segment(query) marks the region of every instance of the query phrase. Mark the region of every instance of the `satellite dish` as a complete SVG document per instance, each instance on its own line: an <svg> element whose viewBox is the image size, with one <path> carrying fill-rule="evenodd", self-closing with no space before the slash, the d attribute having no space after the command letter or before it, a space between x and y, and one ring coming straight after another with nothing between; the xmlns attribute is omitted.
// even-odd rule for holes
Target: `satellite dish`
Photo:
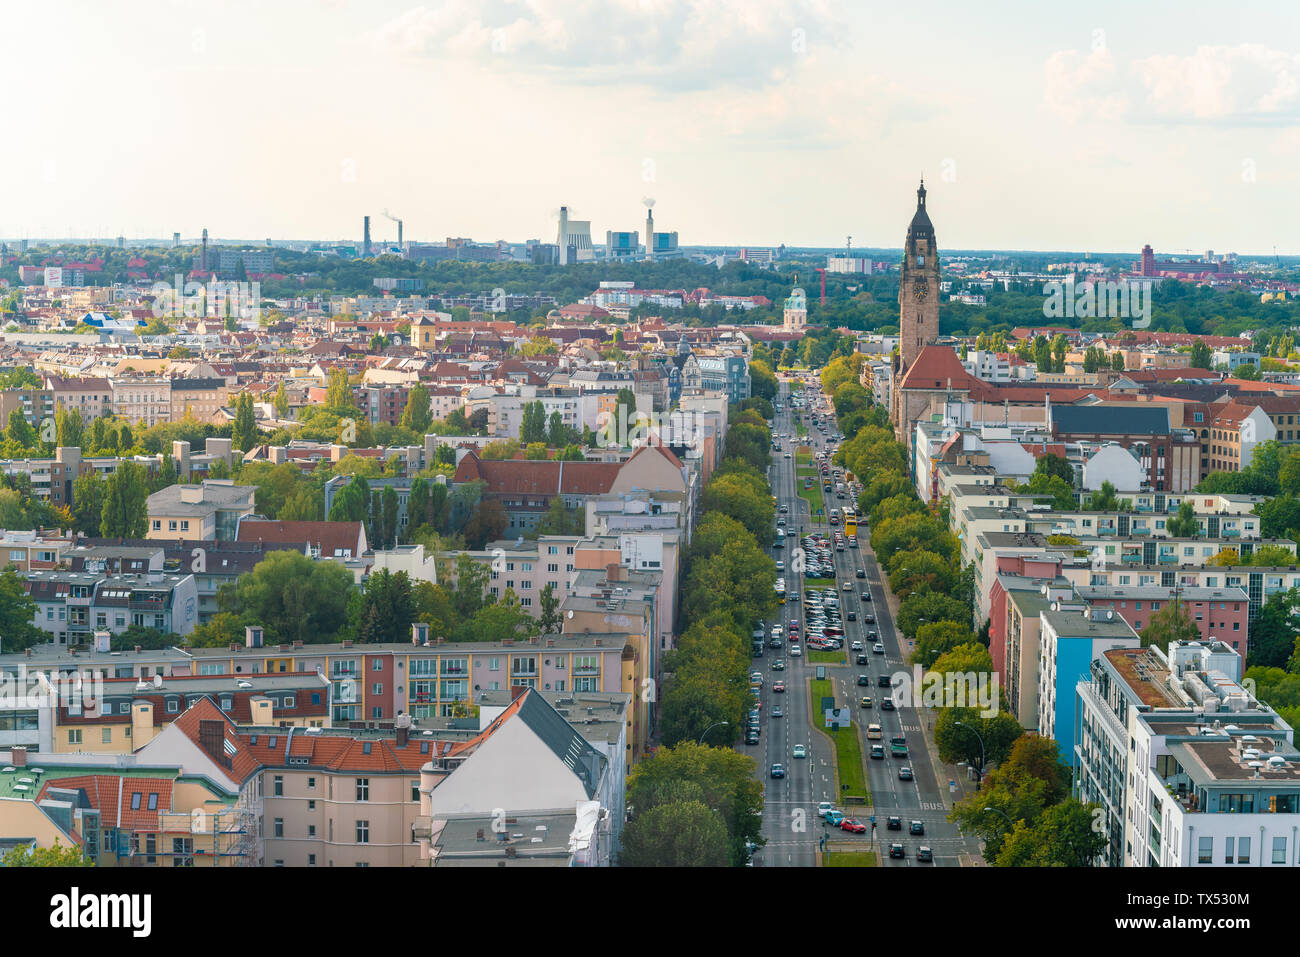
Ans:
<svg viewBox="0 0 1300 957"><path fill-rule="evenodd" d="M155 688L161 688L163 684L163 679L160 673L153 676L153 684Z"/></svg>
<svg viewBox="0 0 1300 957"><path fill-rule="evenodd" d="M572 619L574 615L574 613L572 609L570 609L567 614L568 619Z"/></svg>

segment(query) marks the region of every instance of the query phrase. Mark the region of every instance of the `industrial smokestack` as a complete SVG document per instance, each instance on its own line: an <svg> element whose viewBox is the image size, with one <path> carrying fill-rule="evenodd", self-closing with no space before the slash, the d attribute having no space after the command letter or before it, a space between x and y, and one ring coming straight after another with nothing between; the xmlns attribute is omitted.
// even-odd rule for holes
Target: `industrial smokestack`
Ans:
<svg viewBox="0 0 1300 957"><path fill-rule="evenodd" d="M653 212L651 208L647 208L646 231L646 259L653 259L654 243L654 233Z"/></svg>
<svg viewBox="0 0 1300 957"><path fill-rule="evenodd" d="M371 241L370 218L367 214L364 218L363 253L363 257L369 257L371 254Z"/></svg>
<svg viewBox="0 0 1300 957"><path fill-rule="evenodd" d="M200 269L204 272L208 272L208 231L205 227L202 232L201 247L201 254Z"/></svg>

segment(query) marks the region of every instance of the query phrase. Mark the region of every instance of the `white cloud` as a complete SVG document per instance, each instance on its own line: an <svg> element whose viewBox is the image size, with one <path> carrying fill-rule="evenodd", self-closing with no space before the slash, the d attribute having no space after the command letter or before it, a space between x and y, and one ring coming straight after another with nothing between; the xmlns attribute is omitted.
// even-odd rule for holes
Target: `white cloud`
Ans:
<svg viewBox="0 0 1300 957"><path fill-rule="evenodd" d="M1294 122L1300 111L1300 56L1253 43L1234 46L1201 46L1191 55L1157 55L1120 64L1103 48L1085 56L1077 51L1053 52L1044 65L1044 103L1049 109L1071 122L1082 119L1194 124L1274 124Z"/></svg>
<svg viewBox="0 0 1300 957"><path fill-rule="evenodd" d="M1136 71L1146 89L1146 107L1163 118L1199 121L1236 121L1247 122L1294 117L1300 105L1300 56L1272 49L1260 44L1243 44L1235 46L1201 46L1190 56L1153 56L1137 62Z"/></svg>
<svg viewBox="0 0 1300 957"><path fill-rule="evenodd" d="M838 47L845 32L827 0L796 0L777 6L738 0L446 0L440 4L415 7L378 27L373 36L376 49L383 54L471 62L508 72L539 73L566 84L648 84L670 90L704 89L732 83L767 85L783 71L797 70L801 60L821 49Z"/></svg>

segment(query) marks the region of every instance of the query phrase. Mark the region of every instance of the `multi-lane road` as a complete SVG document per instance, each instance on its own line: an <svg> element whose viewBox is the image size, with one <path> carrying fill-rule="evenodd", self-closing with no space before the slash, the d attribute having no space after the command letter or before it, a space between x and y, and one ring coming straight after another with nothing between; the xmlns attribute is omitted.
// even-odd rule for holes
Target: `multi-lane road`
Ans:
<svg viewBox="0 0 1300 957"><path fill-rule="evenodd" d="M845 633L846 663L826 665L826 675L832 682L836 706L850 708L867 766L872 805L845 808L836 789L832 747L824 733L815 728L810 713L809 682L817 670L807 657L789 657L789 641L780 649L765 648L764 656L753 660L751 669L765 675L761 695L762 728L758 745L737 744L736 749L755 758L765 785L763 834L768 843L754 854L756 866L814 866L822 836L839 845L864 843L879 851L882 864L896 866L958 866L980 851L975 839L965 839L947 819L951 789L929 742L929 718L908 703L886 712L880 706L887 689L876 686L878 675L910 673L881 585L880 574L864 528L859 528L859 547L833 551ZM796 440L787 382L780 382L779 402L782 407L772 428L781 451L773 452L772 487L789 529L785 547L771 553L786 566L787 601L765 625L803 623L804 578L790 567L803 537L811 531L833 537L826 516L811 516L809 503L796 495L796 447L807 444L815 456L832 442L813 426L803 440ZM815 809L824 800L869 825L865 834L857 835L824 826ZM889 738L905 735L910 757L902 759L889 756ZM932 849L934 864L917 862L917 848L923 845ZM867 742L866 725L880 723L884 738ZM902 844L907 855L900 860L887 857L890 843ZM833 492L826 495L826 509L853 503L851 498L836 499ZM869 662L859 666L852 642L861 641ZM869 759L871 743L885 745L884 759ZM769 777L772 764L783 764L787 775L779 780ZM908 826L916 819L924 823L924 836L910 835ZM889 816L902 818L902 831L887 830ZM793 748L802 743L809 751L806 759L793 758ZM863 694L872 697L871 709L858 707ZM913 780L900 780L899 769L908 766ZM773 693L773 683L784 680L787 692ZM885 655L871 653L876 639L884 645ZM804 394L824 409L821 393ZM869 687L858 687L858 675L869 675ZM784 671L771 668L776 658L784 659ZM860 599L865 585L872 597L870 604ZM847 621L848 611L857 612L857 621ZM873 625L863 621L868 613L877 619ZM877 824L874 836L869 824L873 815ZM865 579L855 578L858 568L865 570ZM843 582L850 582L852 591L840 590ZM868 632L876 632L879 638L868 641ZM784 717L772 717L779 706Z"/></svg>

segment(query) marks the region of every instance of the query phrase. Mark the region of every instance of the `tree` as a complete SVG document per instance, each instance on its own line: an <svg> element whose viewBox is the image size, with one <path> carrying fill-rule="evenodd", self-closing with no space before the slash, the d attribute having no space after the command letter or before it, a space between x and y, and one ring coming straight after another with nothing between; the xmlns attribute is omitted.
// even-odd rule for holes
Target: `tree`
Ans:
<svg viewBox="0 0 1300 957"><path fill-rule="evenodd" d="M343 564L331 560L315 561L298 551L276 551L270 553L250 571L218 591L218 606L221 611L237 614L245 623L262 625L268 638L277 642L333 640L345 625L348 596L353 588L352 574Z"/></svg>
<svg viewBox="0 0 1300 957"><path fill-rule="evenodd" d="M0 574L0 649L7 654L21 652L27 648L47 640L49 636L34 625L37 611L36 603L28 593L25 580L13 566L8 566Z"/></svg>
<svg viewBox="0 0 1300 957"><path fill-rule="evenodd" d="M776 605L774 588L776 577L775 562L747 538L728 542L716 555L693 562L685 580L683 591L683 614L686 621L707 616L711 612L721 610L731 614L748 628L754 622L767 617Z"/></svg>
<svg viewBox="0 0 1300 957"><path fill-rule="evenodd" d="M1199 528L1196 517L1194 503L1190 500L1184 500L1180 505L1177 513L1169 518L1166 525L1167 532L1170 538L1197 538Z"/></svg>
<svg viewBox="0 0 1300 957"><path fill-rule="evenodd" d="M544 461L549 459L549 452L548 447L545 442L532 442L527 445L524 451L524 457L526 460L539 461Z"/></svg>
<svg viewBox="0 0 1300 957"><path fill-rule="evenodd" d="M1167 603L1158 611L1153 614L1147 625L1140 633L1142 647L1157 646L1163 652L1167 652L1171 641L1183 642L1197 640L1201 637L1199 628L1180 600Z"/></svg>
<svg viewBox="0 0 1300 957"><path fill-rule="evenodd" d="M566 443L568 431L564 425L562 413L557 410L550 414L547 438L547 442L550 447L558 449Z"/></svg>
<svg viewBox="0 0 1300 957"><path fill-rule="evenodd" d="M1264 544L1257 547L1251 557L1251 565L1259 567L1286 567L1296 563L1296 554L1292 549L1279 545Z"/></svg>
<svg viewBox="0 0 1300 957"><path fill-rule="evenodd" d="M416 607L410 579L405 571L392 572L385 568L369 575L357 605L358 619L354 624L356 640L367 643L393 643L409 639L412 622L416 620Z"/></svg>
<svg viewBox="0 0 1300 957"><path fill-rule="evenodd" d="M964 602L950 596L934 592L916 592L901 601L897 618L898 629L908 638L915 638L920 624L949 621L969 625L971 618L968 608Z"/></svg>
<svg viewBox="0 0 1300 957"><path fill-rule="evenodd" d="M958 542L940 519L926 514L912 514L872 527L871 544L878 558L887 568L893 555L900 551L915 549L921 549L933 552L950 559L958 553Z"/></svg>
<svg viewBox="0 0 1300 957"><path fill-rule="evenodd" d="M1250 648L1247 662L1248 666L1285 667L1295 648L1297 631L1296 622L1300 612L1300 590L1290 589L1273 593L1262 605L1255 620L1250 627Z"/></svg>
<svg viewBox="0 0 1300 957"><path fill-rule="evenodd" d="M998 867L1041 867L1050 866L1079 868L1093 866L1107 846L1107 835L1092 827L1099 805L1067 801L1048 808L1033 826L1019 820L995 859Z"/></svg>
<svg viewBox="0 0 1300 957"><path fill-rule="evenodd" d="M1118 350L1112 355L1111 366L1112 370L1118 372L1124 372L1126 367L1124 353Z"/></svg>
<svg viewBox="0 0 1300 957"><path fill-rule="evenodd" d="M730 844L729 862L734 866L743 864L747 857L746 842L761 843L762 786L754 777L755 759L729 749L700 746L694 741L684 741L675 747L661 747L634 767L628 779L626 799L634 820L655 807L679 800L682 784L692 784L700 789L702 802L722 820Z"/></svg>
<svg viewBox="0 0 1300 957"><path fill-rule="evenodd" d="M81 447L83 440L84 428L80 412L76 409L60 407L56 414L56 442L59 447Z"/></svg>
<svg viewBox="0 0 1300 957"><path fill-rule="evenodd" d="M547 426L544 406L539 399L524 405L519 436L520 444L525 445L532 443L545 443L547 439Z"/></svg>
<svg viewBox="0 0 1300 957"><path fill-rule="evenodd" d="M719 816L700 800L661 804L635 816L623 830L619 865L625 867L725 867L729 861L729 843L726 829Z"/></svg>
<svg viewBox="0 0 1300 957"><path fill-rule="evenodd" d="M1053 508L1062 511L1069 511L1076 508L1072 485L1057 475L1047 475L1036 471L1026 483L1021 484L1017 490L1022 493L1038 495L1050 495L1053 500Z"/></svg>
<svg viewBox="0 0 1300 957"><path fill-rule="evenodd" d="M1039 335L1034 338L1033 345L1034 360L1039 374L1049 373L1053 370L1051 343L1045 336Z"/></svg>
<svg viewBox="0 0 1300 957"><path fill-rule="evenodd" d="M1065 369L1065 357L1069 347L1068 341L1066 337L1063 333L1058 333L1053 339L1051 344L1052 358L1052 371L1058 373L1064 373Z"/></svg>
<svg viewBox="0 0 1300 957"><path fill-rule="evenodd" d="M34 448L37 443L37 434L20 409L15 408L9 413L8 426L5 432L5 438L24 450Z"/></svg>
<svg viewBox="0 0 1300 957"><path fill-rule="evenodd" d="M1285 537L1295 539L1300 533L1300 499L1291 494L1283 494L1259 503L1253 509L1254 514L1260 517L1261 525L1260 533L1263 538L1274 538ZM1292 456L1284 467L1288 467L1292 461L1300 460L1300 456Z"/></svg>
<svg viewBox="0 0 1300 957"><path fill-rule="evenodd" d="M278 384L273 401L274 408L277 416L282 419L287 418L289 411L289 403L286 386L283 380Z"/></svg>
<svg viewBox="0 0 1300 957"><path fill-rule="evenodd" d="M740 521L759 544L765 546L772 541L775 507L764 480L731 472L718 472L704 490L701 506L704 511L713 511L728 515Z"/></svg>
<svg viewBox="0 0 1300 957"><path fill-rule="evenodd" d="M417 436L426 434L432 423L431 398L428 390L422 383L417 381L411 388L408 394L408 400L400 421L401 426L414 432Z"/></svg>
<svg viewBox="0 0 1300 957"><path fill-rule="evenodd" d="M1100 489L1092 494L1088 502L1088 509L1094 511L1117 511L1120 506L1116 488L1113 483L1108 480L1103 480Z"/></svg>
<svg viewBox="0 0 1300 957"><path fill-rule="evenodd" d="M1058 476L1073 488L1074 472L1072 467L1066 459L1051 453L1047 453L1038 458L1034 475Z"/></svg>
<svg viewBox="0 0 1300 957"><path fill-rule="evenodd" d="M496 499L485 499L480 501L464 527L464 533L468 547L475 550L484 548L488 542L500 539L504 534L509 522L508 517L504 509Z"/></svg>
<svg viewBox="0 0 1300 957"><path fill-rule="evenodd" d="M0 861L0 867L8 868L19 867L94 867L94 861L86 856L77 846L63 846L56 837L54 846L47 848L16 846L6 853Z"/></svg>
<svg viewBox="0 0 1300 957"><path fill-rule="evenodd" d="M89 471L74 479L72 509L74 520L74 528L79 534L91 537L100 537L103 508L106 491L106 483L97 472Z"/></svg>
<svg viewBox="0 0 1300 957"><path fill-rule="evenodd" d="M558 634L562 626L562 618L559 612L560 601L555 595L554 584L548 583L542 590L539 597L540 610L538 620L540 633L545 635Z"/></svg>
<svg viewBox="0 0 1300 957"><path fill-rule="evenodd" d="M1190 366L1193 369L1210 369L1212 362L1212 354L1208 345L1199 338L1193 344L1191 349Z"/></svg>
<svg viewBox="0 0 1300 957"><path fill-rule="evenodd" d="M131 461L123 461L105 483L100 525L101 534L106 537L144 538L147 530L147 475L142 467Z"/></svg>
<svg viewBox="0 0 1300 957"><path fill-rule="evenodd" d="M354 409L354 399L347 371L343 366L335 366L329 369L327 377L325 408L340 413L345 413Z"/></svg>
<svg viewBox="0 0 1300 957"><path fill-rule="evenodd" d="M927 667L931 665L945 653L961 645L976 643L976 637L969 626L957 621L937 621L921 624L917 629L913 654L913 661Z"/></svg>
<svg viewBox="0 0 1300 957"><path fill-rule="evenodd" d="M935 591L948 594L955 588L957 577L957 571L948 559L933 552L921 549L912 549L894 553L888 565L890 588L900 600L915 591Z"/></svg>
<svg viewBox="0 0 1300 957"><path fill-rule="evenodd" d="M232 429L232 443L235 448L245 452L252 450L258 443L258 432L251 393L243 392L239 396L236 402L236 414Z"/></svg>

